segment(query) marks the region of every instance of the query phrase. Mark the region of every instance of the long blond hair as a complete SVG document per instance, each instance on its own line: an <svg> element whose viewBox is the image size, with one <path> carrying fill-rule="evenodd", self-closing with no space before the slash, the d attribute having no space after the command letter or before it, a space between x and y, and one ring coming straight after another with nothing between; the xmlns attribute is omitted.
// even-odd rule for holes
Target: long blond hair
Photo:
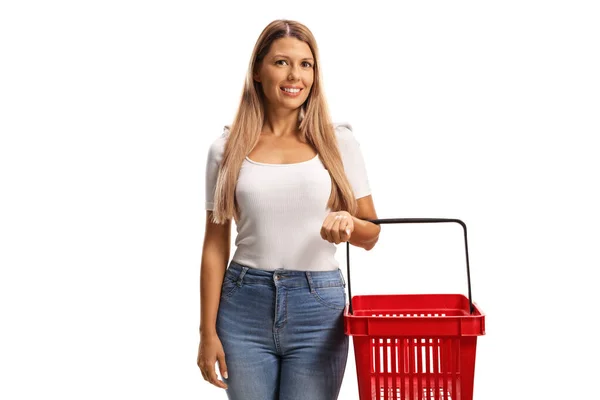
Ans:
<svg viewBox="0 0 600 400"><path fill-rule="evenodd" d="M294 37L308 44L314 57L314 81L308 97L301 109L299 122L300 138L303 142L308 143L315 148L321 161L330 174L332 185L332 189L327 205L333 211L345 210L355 216L358 208L352 188L345 174L335 132L322 88L318 49L314 36L308 28L299 22L288 20L275 20L265 27L255 45L249 65L239 107L228 134L216 186L212 222L222 224L233 217L238 221L239 210L235 195L235 189L241 166L245 158L258 142L264 122L264 97L260 83L253 80L253 75L275 40L285 37Z"/></svg>

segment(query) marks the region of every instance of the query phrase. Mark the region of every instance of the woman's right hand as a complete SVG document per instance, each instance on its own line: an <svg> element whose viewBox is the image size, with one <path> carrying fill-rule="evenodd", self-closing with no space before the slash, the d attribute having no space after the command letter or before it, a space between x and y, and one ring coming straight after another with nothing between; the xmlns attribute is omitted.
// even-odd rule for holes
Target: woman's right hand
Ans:
<svg viewBox="0 0 600 400"><path fill-rule="evenodd" d="M211 334L209 335L201 335L198 352L197 364L204 379L214 385L220 388L227 389L227 385L223 381L218 379L215 368L215 363L218 362L220 374L227 380L227 368L225 360L225 356L221 341L216 334Z"/></svg>

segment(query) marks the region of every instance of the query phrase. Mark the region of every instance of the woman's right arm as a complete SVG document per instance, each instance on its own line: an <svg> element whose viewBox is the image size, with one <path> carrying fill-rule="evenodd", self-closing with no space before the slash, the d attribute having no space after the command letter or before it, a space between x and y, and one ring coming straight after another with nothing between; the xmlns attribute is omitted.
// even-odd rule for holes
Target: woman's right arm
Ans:
<svg viewBox="0 0 600 400"><path fill-rule="evenodd" d="M231 220L224 224L215 224L211 221L213 212L209 210L206 216L206 224L202 255L200 277L200 343L198 355L198 365L205 380L209 381L217 387L226 388L225 384L217 378L214 366L218 360L220 373L227 378L226 372L227 370L222 346L216 331L216 322L222 284L230 254L231 232Z"/></svg>

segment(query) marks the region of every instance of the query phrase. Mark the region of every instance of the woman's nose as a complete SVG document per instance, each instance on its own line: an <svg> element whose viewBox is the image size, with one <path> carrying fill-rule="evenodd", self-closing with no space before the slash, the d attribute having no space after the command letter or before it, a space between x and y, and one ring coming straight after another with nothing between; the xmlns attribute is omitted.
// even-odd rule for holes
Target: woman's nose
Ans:
<svg viewBox="0 0 600 400"><path fill-rule="evenodd" d="M299 74L296 68L292 68L288 76L288 80L294 81L292 80L297 80L299 76Z"/></svg>

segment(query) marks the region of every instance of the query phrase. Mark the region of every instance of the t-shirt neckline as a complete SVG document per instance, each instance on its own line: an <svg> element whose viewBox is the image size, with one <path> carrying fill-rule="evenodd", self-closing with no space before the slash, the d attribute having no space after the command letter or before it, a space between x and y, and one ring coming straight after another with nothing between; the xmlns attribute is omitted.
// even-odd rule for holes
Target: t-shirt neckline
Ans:
<svg viewBox="0 0 600 400"><path fill-rule="evenodd" d="M251 163L253 164L267 166L283 167L288 166L300 165L308 163L318 158L318 154L317 153L314 157L308 160L300 162L294 163L263 163L252 160L248 157L246 155L246 160Z"/></svg>

